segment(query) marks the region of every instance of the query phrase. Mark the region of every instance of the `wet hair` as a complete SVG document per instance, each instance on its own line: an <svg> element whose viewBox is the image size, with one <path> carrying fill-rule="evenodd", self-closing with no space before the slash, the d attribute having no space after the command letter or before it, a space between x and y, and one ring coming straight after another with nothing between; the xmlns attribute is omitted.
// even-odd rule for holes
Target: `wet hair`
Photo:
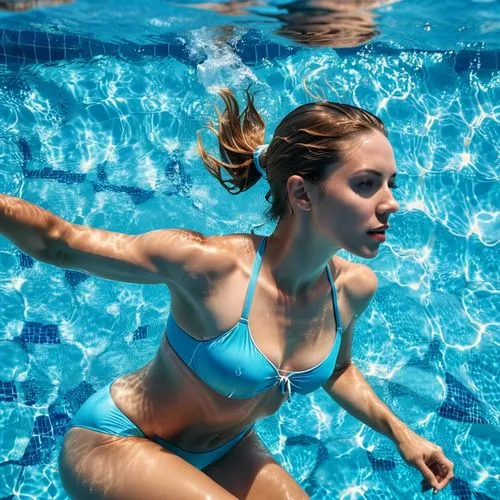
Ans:
<svg viewBox="0 0 500 500"><path fill-rule="evenodd" d="M265 213L273 221L286 216L288 199L287 188L287 181L290 176L297 175L312 183L319 184L326 178L332 165L341 164L346 155L357 147L361 138L367 134L378 131L387 136L387 132L381 120L371 113L361 108L351 105L325 101L305 104L296 108L285 117L278 126L268 147L260 156L260 163L266 171L270 189L265 198L272 205ZM200 132L198 132L198 149L205 167L230 194L238 194L252 187L262 176L255 166L253 155L256 148L264 143L265 123L255 108L253 95L247 90L247 104L242 114L235 96L230 89L221 89L220 94L225 104L224 111L217 110L218 118L217 129L211 121L206 127L218 137L220 159L207 153L203 145Z"/></svg>

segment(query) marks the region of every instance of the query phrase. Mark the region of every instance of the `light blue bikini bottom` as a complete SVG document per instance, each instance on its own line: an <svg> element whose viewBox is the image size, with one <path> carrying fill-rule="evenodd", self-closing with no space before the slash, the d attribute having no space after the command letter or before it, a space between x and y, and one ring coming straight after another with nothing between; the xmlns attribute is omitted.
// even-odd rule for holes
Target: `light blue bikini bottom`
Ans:
<svg viewBox="0 0 500 500"><path fill-rule="evenodd" d="M77 412L72 421L70 427L80 427L111 435L128 437L132 436L150 439L188 462L200 470L206 467L230 451L234 446L240 442L247 433L251 431L253 425L246 427L236 436L229 441L216 448L202 452L196 452L185 450L159 437L149 438L117 407L112 398L110 390L113 381L88 398Z"/></svg>

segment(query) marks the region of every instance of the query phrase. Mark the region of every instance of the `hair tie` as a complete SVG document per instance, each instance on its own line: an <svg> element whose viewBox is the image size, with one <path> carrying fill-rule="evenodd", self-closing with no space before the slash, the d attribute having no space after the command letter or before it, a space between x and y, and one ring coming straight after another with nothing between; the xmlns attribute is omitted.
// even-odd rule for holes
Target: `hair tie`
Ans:
<svg viewBox="0 0 500 500"><path fill-rule="evenodd" d="M253 159L255 166L262 176L263 178L267 180L267 174L266 172L261 165L260 160L260 156L264 150L268 148L269 144L264 144L262 145L257 147L254 152L253 155Z"/></svg>

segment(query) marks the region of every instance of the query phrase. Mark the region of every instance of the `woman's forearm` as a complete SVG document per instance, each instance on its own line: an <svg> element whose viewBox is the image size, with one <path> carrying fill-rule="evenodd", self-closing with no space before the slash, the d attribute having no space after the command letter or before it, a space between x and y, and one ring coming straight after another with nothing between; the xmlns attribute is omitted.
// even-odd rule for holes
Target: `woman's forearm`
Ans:
<svg viewBox="0 0 500 500"><path fill-rule="evenodd" d="M27 254L44 261L51 261L53 257L54 243L60 240L65 227L68 223L63 219L48 211L36 205L18 198L0 194L0 234L6 237Z"/></svg>
<svg viewBox="0 0 500 500"><path fill-rule="evenodd" d="M391 439L397 443L404 439L410 431L408 427L392 413L392 412L378 397L360 372L354 364L350 364L346 369L335 375L323 386L327 393L344 409L362 422Z"/></svg>

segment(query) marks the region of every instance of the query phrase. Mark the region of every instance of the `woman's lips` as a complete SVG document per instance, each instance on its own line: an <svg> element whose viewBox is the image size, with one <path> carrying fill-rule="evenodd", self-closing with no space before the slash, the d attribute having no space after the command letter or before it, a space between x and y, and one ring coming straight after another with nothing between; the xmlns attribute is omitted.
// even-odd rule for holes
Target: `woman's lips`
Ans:
<svg viewBox="0 0 500 500"><path fill-rule="evenodd" d="M374 241L381 242L385 242L386 239L385 232L380 232L374 233L368 232L368 236L374 240Z"/></svg>

